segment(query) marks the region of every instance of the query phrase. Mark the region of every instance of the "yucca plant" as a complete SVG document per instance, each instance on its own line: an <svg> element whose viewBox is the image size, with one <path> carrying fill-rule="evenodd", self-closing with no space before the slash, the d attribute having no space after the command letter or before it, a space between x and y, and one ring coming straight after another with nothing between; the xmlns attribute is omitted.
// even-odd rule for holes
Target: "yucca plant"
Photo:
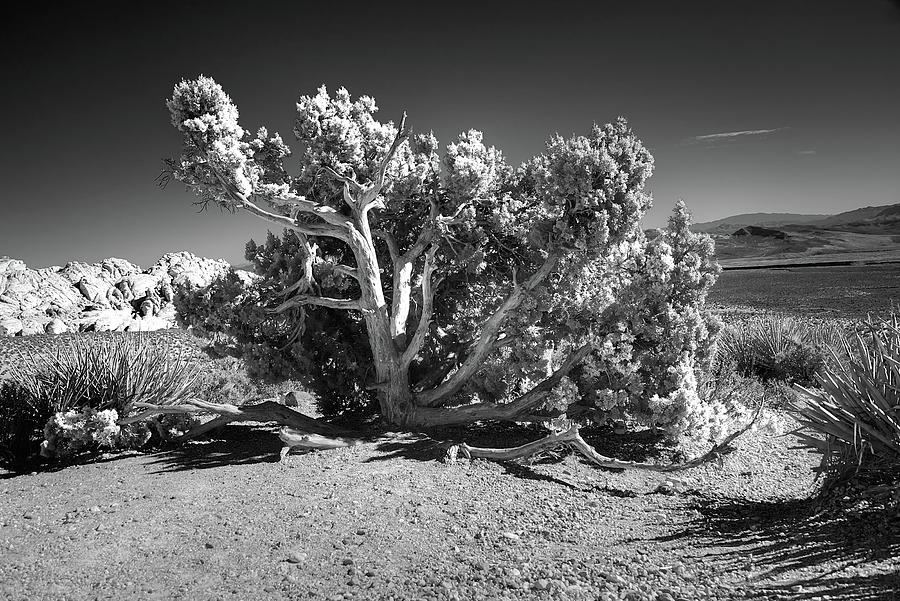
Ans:
<svg viewBox="0 0 900 601"><path fill-rule="evenodd" d="M893 314L886 320L868 319L864 326L843 341L843 352L832 350L832 359L818 376L818 388L794 387L800 394L790 405L802 428L795 432L805 446L816 450L823 455L820 470L827 478L830 485L856 475L894 480L900 475L900 316Z"/></svg>
<svg viewBox="0 0 900 601"><path fill-rule="evenodd" d="M138 401L159 404L175 404L193 395L197 374L197 370L182 351L173 352L168 344L150 344L143 334L115 336L111 338L92 337L75 339L51 352L26 353L12 368L11 378L24 387L33 399L43 399L56 412L85 407L98 410L114 409L123 416L131 410L133 403Z"/></svg>
<svg viewBox="0 0 900 601"><path fill-rule="evenodd" d="M117 417L125 417L137 402L160 404L177 404L193 396L199 381L197 370L183 351L174 352L169 344L153 344L143 335L122 335L110 338L82 337L70 340L51 351L45 350L22 352L11 367L9 377L0 387L0 463L13 469L23 469L39 446L55 416L70 418L76 413L94 414L114 410ZM122 439L127 439L131 432L122 431Z"/></svg>
<svg viewBox="0 0 900 601"><path fill-rule="evenodd" d="M792 317L769 315L731 325L723 330L718 342L717 360L720 365L730 365L741 375L758 377L764 381L775 380L804 385L814 385L816 375L824 366L828 357L829 349L839 345L837 328Z"/></svg>

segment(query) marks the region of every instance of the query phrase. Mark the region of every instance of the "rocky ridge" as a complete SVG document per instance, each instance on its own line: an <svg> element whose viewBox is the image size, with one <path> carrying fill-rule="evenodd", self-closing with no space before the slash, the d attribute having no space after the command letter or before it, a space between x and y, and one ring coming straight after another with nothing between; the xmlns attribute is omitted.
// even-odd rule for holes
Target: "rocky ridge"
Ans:
<svg viewBox="0 0 900 601"><path fill-rule="evenodd" d="M150 268L144 269L126 260L111 258L95 263L69 262L63 267L32 269L19 259L0 258L0 336L14 336L44 333L57 334L69 331L153 331L177 326L173 301L177 291L196 289L207 286L231 268L229 263L221 259L202 258L187 252L166 253ZM238 271L245 279L253 279L253 273Z"/></svg>

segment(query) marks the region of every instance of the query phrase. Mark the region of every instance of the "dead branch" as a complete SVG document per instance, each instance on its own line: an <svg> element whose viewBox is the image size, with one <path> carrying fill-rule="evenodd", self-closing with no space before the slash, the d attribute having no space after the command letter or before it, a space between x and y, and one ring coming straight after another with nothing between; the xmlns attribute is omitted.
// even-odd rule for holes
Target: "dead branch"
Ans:
<svg viewBox="0 0 900 601"><path fill-rule="evenodd" d="M636 469L666 473L687 470L719 459L737 449L731 444L751 428L759 416L759 410L746 426L732 434L720 443L716 444L707 452L687 462L679 464L659 464L644 462L623 461L601 455L581 437L578 425L560 433L553 433L544 438L517 447L507 448L486 448L472 447L464 443L450 447L447 454L451 461L461 454L468 459L481 458L496 461L507 461L525 458L540 452L562 447L569 447L600 467L616 469Z"/></svg>
<svg viewBox="0 0 900 601"><path fill-rule="evenodd" d="M359 299L343 299L339 298L323 297L315 295L299 294L289 299L273 309L268 311L272 313L281 313L292 308L310 305L321 306L329 308L345 310L362 310L362 301Z"/></svg>
<svg viewBox="0 0 900 601"><path fill-rule="evenodd" d="M178 413L212 413L228 419L222 419L217 425L235 421L275 422L281 425L308 433L327 435L349 435L351 432L306 415L290 407L285 406L273 398L258 403L239 406L209 402L198 399L191 399L180 405L162 405L140 402L134 404L138 409L150 410L155 414ZM190 438L216 426L215 425L197 432L191 431L181 438ZM124 418L129 421L134 418Z"/></svg>

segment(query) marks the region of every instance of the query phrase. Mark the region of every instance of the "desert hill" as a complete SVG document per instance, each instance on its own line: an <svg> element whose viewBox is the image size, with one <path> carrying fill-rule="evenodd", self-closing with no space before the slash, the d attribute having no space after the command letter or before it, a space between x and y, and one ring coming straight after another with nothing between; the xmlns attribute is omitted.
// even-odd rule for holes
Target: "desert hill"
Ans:
<svg viewBox="0 0 900 601"><path fill-rule="evenodd" d="M833 215L816 215L761 213L737 215L710 222L695 224L691 229L711 234L716 241L717 255L724 268L768 265L837 262L871 262L900 261L900 204L872 207L864 207Z"/></svg>
<svg viewBox="0 0 900 601"><path fill-rule="evenodd" d="M696 232L730 235L737 230L744 227L751 226L770 228L777 228L783 225L813 223L831 217L830 215L822 214L759 213L751 213L732 216L713 221L693 224L691 229Z"/></svg>

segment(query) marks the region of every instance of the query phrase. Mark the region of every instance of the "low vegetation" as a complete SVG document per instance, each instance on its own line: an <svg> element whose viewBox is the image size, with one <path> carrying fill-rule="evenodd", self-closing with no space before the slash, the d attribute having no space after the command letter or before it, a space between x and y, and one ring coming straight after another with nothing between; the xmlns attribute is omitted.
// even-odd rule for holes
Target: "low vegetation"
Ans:
<svg viewBox="0 0 900 601"><path fill-rule="evenodd" d="M840 347L841 333L834 323L815 321L789 316L768 314L734 322L723 330L718 340L717 357L718 364L733 369L743 376L754 376L765 382L774 381L810 386L815 384L817 375L825 365L830 356L830 351Z"/></svg>
<svg viewBox="0 0 900 601"><path fill-rule="evenodd" d="M122 335L109 338L71 337L45 350L24 350L10 365L9 378L0 382L0 452L4 466L19 470L29 468L39 449L46 456L69 457L101 448L118 449L144 446L153 434L148 425L141 423L122 424L116 423L133 411L135 404L141 402L176 404L196 394L198 380L197 368L181 353L175 352L166 344L149 343L142 335L131 336ZM175 427L179 420L167 417L164 422L154 421L155 426Z"/></svg>
<svg viewBox="0 0 900 601"><path fill-rule="evenodd" d="M800 394L790 406L805 430L795 434L809 447L822 455L821 471L829 487L852 480L874 486L876 490L894 496L894 502L900 501L900 318L895 314L888 319L867 321L865 327L844 342L845 352L823 368L814 388L796 386Z"/></svg>

